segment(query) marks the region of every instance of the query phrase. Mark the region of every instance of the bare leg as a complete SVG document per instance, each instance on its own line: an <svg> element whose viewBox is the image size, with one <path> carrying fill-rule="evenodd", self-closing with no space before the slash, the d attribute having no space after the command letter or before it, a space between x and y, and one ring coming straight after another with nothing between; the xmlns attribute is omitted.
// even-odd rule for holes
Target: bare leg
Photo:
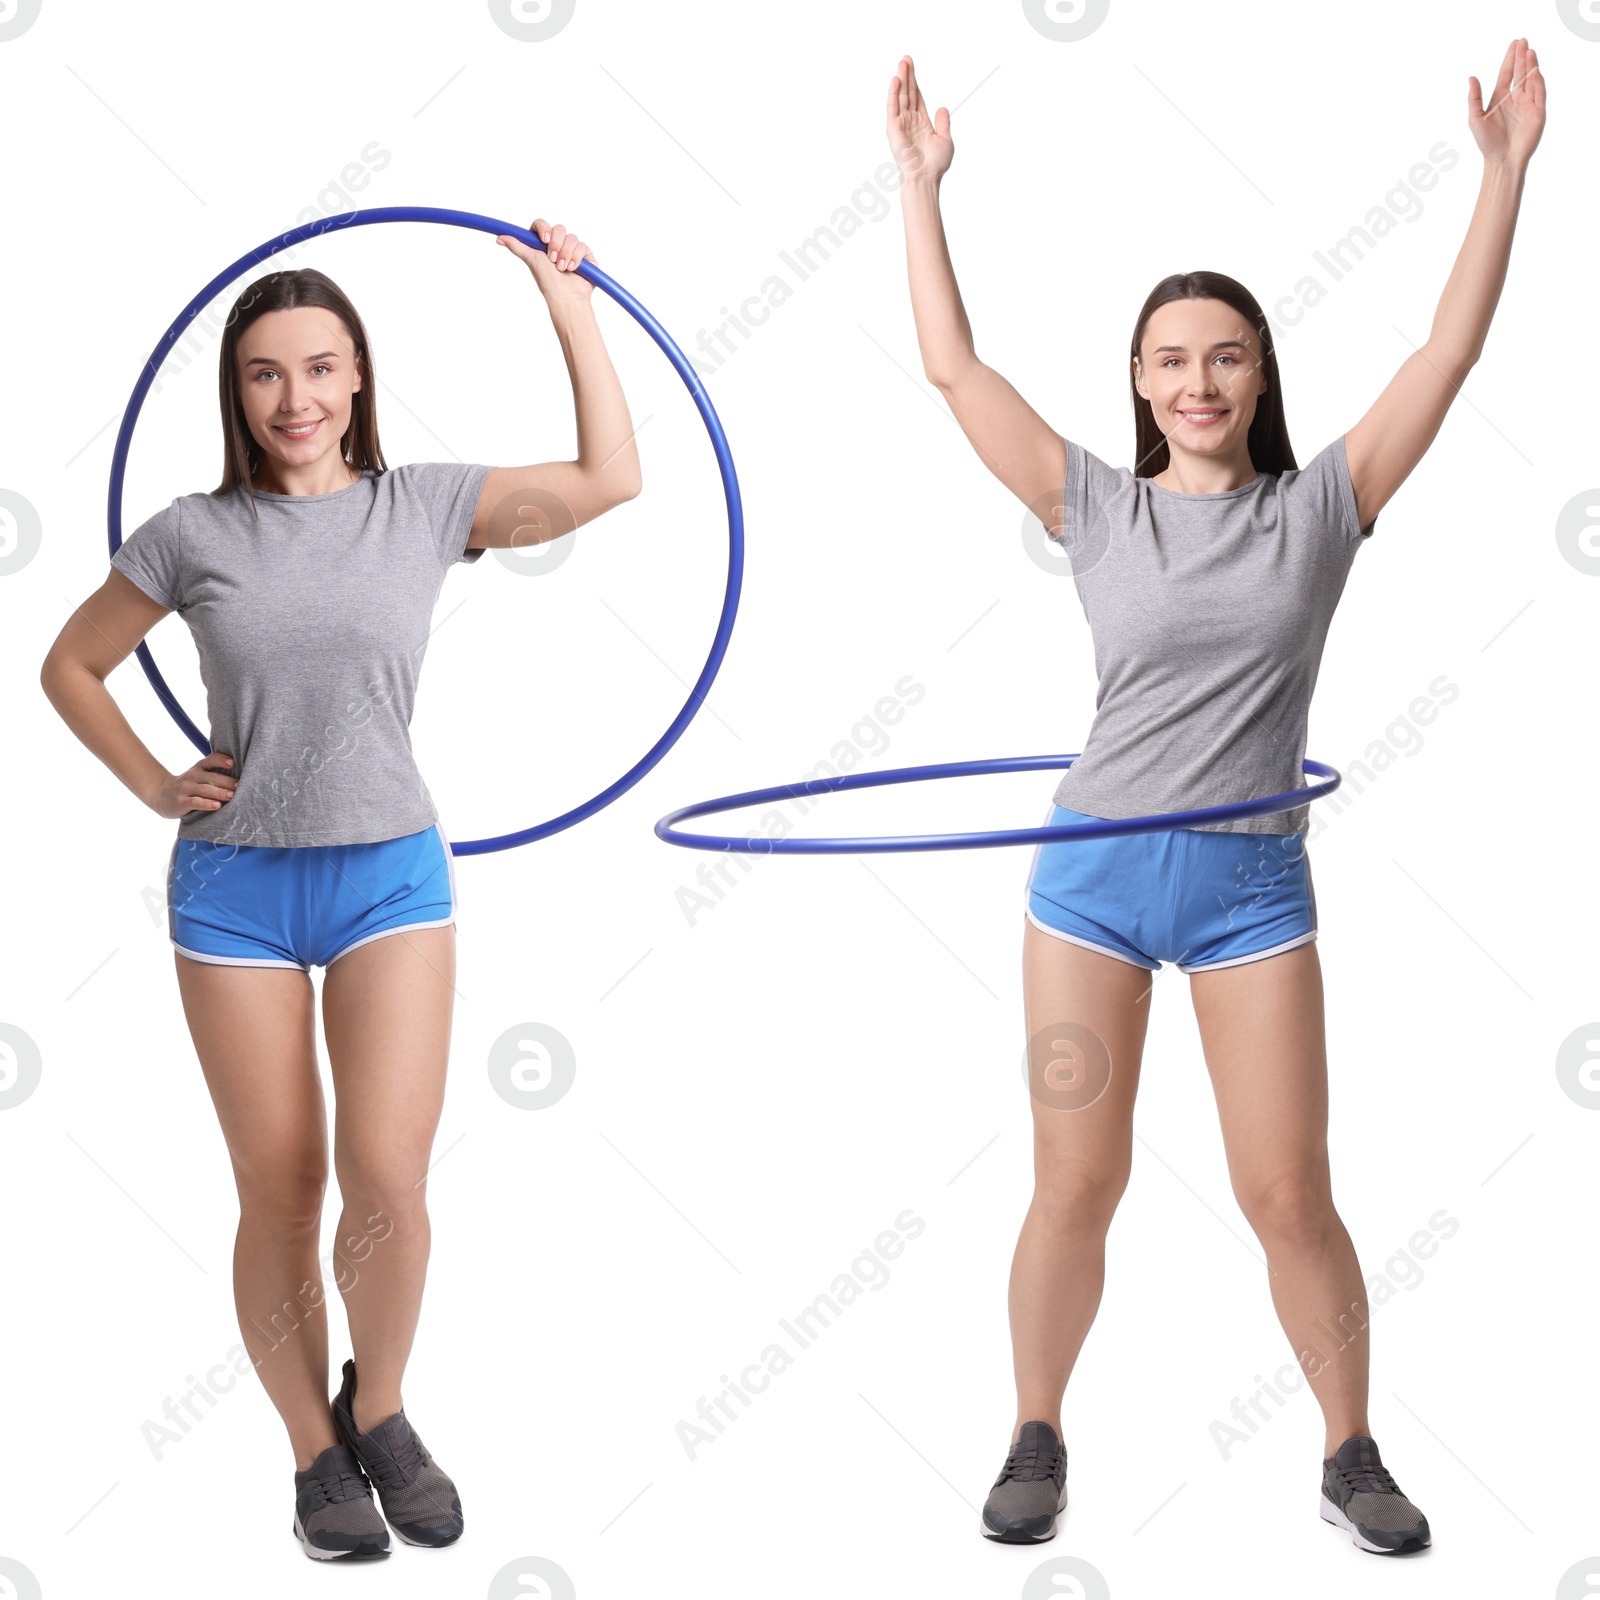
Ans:
<svg viewBox="0 0 1600 1600"><path fill-rule="evenodd" d="M323 993L324 1027L336 1091L335 1164L343 1205L336 1238L339 1288L344 1297L358 1377L354 1411L357 1430L363 1433L402 1408L401 1382L417 1324L431 1243L424 1184L444 1095L454 995L455 929L451 927L409 930L375 939L338 958L327 968Z"/></svg>
<svg viewBox="0 0 1600 1600"><path fill-rule="evenodd" d="M326 1314L318 1258L320 1220L328 1168L325 1109L315 1051L312 981L305 972L282 968L229 966L200 962L174 952L182 1003L232 1161L241 1210L232 1269L239 1327L257 1373L288 1431L297 1469L303 1469L336 1440L328 1398Z"/></svg>
<svg viewBox="0 0 1600 1600"><path fill-rule="evenodd" d="M1148 1018L1152 972L1043 933L1025 918L1023 958L1034 1138L1035 1190L1016 1245L1010 1280L1009 1303L1018 1406L1012 1439L1027 1420L1045 1420L1061 1435L1060 1411L1064 1390L1101 1299L1106 1234L1131 1168L1132 1115Z"/></svg>
<svg viewBox="0 0 1600 1600"><path fill-rule="evenodd" d="M1325 1459L1348 1437L1367 1434L1368 1310L1363 1279L1353 1245L1332 1201L1327 1142L1328 1098L1322 978L1315 942L1252 963L1191 975L1191 993L1219 1112L1234 1194L1267 1254L1270 1290L1278 1317L1325 1415Z"/></svg>

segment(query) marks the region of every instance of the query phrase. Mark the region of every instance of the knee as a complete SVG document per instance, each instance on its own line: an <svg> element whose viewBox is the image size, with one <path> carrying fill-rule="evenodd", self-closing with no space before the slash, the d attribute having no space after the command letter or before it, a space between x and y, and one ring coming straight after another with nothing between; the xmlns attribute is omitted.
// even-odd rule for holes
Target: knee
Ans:
<svg viewBox="0 0 1600 1600"><path fill-rule="evenodd" d="M1128 1181L1129 1173L1127 1168L1091 1168L1076 1166L1066 1170L1037 1172L1033 1205L1035 1215L1048 1227L1065 1230L1089 1227L1107 1230Z"/></svg>
<svg viewBox="0 0 1600 1600"><path fill-rule="evenodd" d="M307 1152L302 1155L270 1162L234 1163L242 1220L263 1223L280 1233L303 1232L315 1235L319 1231L328 1176L325 1159L320 1152Z"/></svg>
<svg viewBox="0 0 1600 1600"><path fill-rule="evenodd" d="M426 1216L425 1184L420 1181L421 1173L398 1163L391 1157L340 1162L338 1174L340 1190L347 1214L369 1239L387 1238L393 1233L407 1234L415 1229Z"/></svg>
<svg viewBox="0 0 1600 1600"><path fill-rule="evenodd" d="M1315 1249L1322 1246L1339 1225L1327 1184L1307 1177L1292 1175L1236 1187L1235 1195L1247 1219L1262 1243L1291 1249Z"/></svg>

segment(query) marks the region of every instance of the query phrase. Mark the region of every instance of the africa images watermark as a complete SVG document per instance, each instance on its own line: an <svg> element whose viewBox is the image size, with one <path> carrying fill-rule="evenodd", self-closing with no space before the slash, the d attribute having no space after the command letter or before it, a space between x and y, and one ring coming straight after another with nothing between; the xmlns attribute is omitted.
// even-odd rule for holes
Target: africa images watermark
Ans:
<svg viewBox="0 0 1600 1600"><path fill-rule="evenodd" d="M1442 673L1429 682L1428 693L1414 697L1404 713L1398 713L1384 730L1383 737L1370 741L1361 758L1350 758L1340 769L1343 780L1339 788L1311 805L1305 843L1315 839L1327 825L1327 814L1337 817L1350 808L1356 798L1401 756L1415 756L1424 748L1425 738L1418 725L1425 727L1436 721L1440 708L1452 704L1459 696L1460 688Z"/></svg>
<svg viewBox="0 0 1600 1600"><path fill-rule="evenodd" d="M922 1235L926 1222L908 1208L896 1215L893 1227L884 1230L850 1262L849 1270L836 1275L828 1289L790 1317L780 1317L777 1324L789 1342L772 1341L734 1378L724 1372L718 1379L724 1387L710 1398L701 1395L694 1410L699 1422L681 1419L675 1424L675 1434L692 1463L701 1447L715 1442L740 1415L734 1403L746 1411L770 1386L772 1379L788 1370L800 1352L810 1347L865 1290L881 1290L891 1280L887 1261L902 1255L906 1242Z"/></svg>
<svg viewBox="0 0 1600 1600"><path fill-rule="evenodd" d="M374 708L388 705L395 696L381 677L368 683L365 697L348 700L337 714L348 719L344 729L331 722L324 727L324 746L304 745L299 760L302 771L290 763L277 778L256 780L254 772L247 774L237 762L221 771L237 780L235 792L214 815L225 819L216 837L204 836L208 848L199 854L175 851L164 890L147 885L141 895L153 924L168 928L173 911L192 910L196 896L245 848L256 844L271 824L286 827L291 803L310 799L323 769L335 759L347 760L359 744L358 731L370 721Z"/></svg>
<svg viewBox="0 0 1600 1600"><path fill-rule="evenodd" d="M347 762L359 746L360 735L378 715L403 728L410 723L400 683L391 673L381 673L367 682L362 691L339 702L323 728L319 744L303 744L299 757L273 777L246 771L235 758L235 764L222 770L238 782L234 793L214 815L223 820L218 833L202 836L209 848L199 855L175 853L164 891L147 885L141 896L154 924L166 926L172 911L190 907L197 896L242 849L258 844L263 834L276 830L280 840L300 838L291 827L291 811L297 819L311 803L322 798L319 777L334 761ZM416 660L412 679L421 674L421 659L429 641L427 636L409 652Z"/></svg>
<svg viewBox="0 0 1600 1600"><path fill-rule="evenodd" d="M1268 1379L1258 1372L1252 1381L1258 1386L1247 1397L1234 1396L1228 1412L1233 1422L1214 1418L1208 1431L1226 1463L1237 1446L1247 1443L1287 1404L1288 1397L1304 1388L1307 1378L1318 1376L1335 1357L1366 1330L1368 1322L1358 1301L1332 1319L1319 1319L1318 1326L1332 1343L1327 1353L1309 1348L1300 1352L1297 1361L1286 1362ZM1414 1231L1405 1246L1393 1252L1383 1264L1383 1269L1366 1279L1366 1306L1369 1314L1395 1298L1401 1290L1414 1291L1425 1279L1420 1262L1434 1257L1441 1241L1454 1237L1461 1224L1442 1207L1429 1216L1427 1227ZM1269 1399L1273 1407L1270 1411L1263 1401Z"/></svg>
<svg viewBox="0 0 1600 1600"><path fill-rule="evenodd" d="M1413 164L1404 179L1398 180L1388 189L1381 202L1368 208L1364 220L1324 248L1311 250L1312 261L1331 283L1311 269L1296 281L1293 290L1264 307L1270 322L1293 328L1345 278L1401 223L1415 223L1426 210L1418 191L1427 192L1436 186L1440 174L1452 170L1460 161L1459 153L1442 139L1430 148L1427 159Z"/></svg>
<svg viewBox="0 0 1600 1600"><path fill-rule="evenodd" d="M892 741L882 725L901 722L907 707L916 705L926 696L926 688L907 673L896 682L893 693L879 698L870 713L864 713L851 728L848 736L834 742L829 758L820 759L796 784L805 784L820 778L835 778L856 768L863 760L886 753ZM731 864L736 862L741 873L747 876L755 864L752 852L726 850L710 860L702 860L695 873L696 885L679 885L674 899L692 929L702 913L715 908L742 879L734 875ZM773 807L764 812L756 828L745 831L745 838L782 839L796 826L780 807ZM792 796L785 802L803 818L817 805L818 796Z"/></svg>
<svg viewBox="0 0 1600 1600"><path fill-rule="evenodd" d="M181 1441L236 1385L238 1376L246 1375L266 1357L254 1358L242 1341L231 1346L220 1361L210 1366L202 1377L186 1373L187 1389L176 1397L166 1395L160 1412L166 1423L147 1418L139 1429L155 1460L162 1461L164 1449ZM295 1296L288 1299L263 1322L251 1317L250 1326L265 1342L268 1356L299 1330L303 1320L324 1307L327 1296L321 1284L308 1278ZM366 1232L349 1238L342 1249L329 1250L321 1259L324 1270L331 1273L341 1295L347 1295L360 1279L354 1263L367 1261L374 1244L389 1238L395 1225L381 1210L366 1218Z"/></svg>
<svg viewBox="0 0 1600 1600"><path fill-rule="evenodd" d="M394 157L374 139L361 147L358 160L344 164L337 179L329 179L311 204L298 211L294 224L296 228L356 209L349 191L359 192L371 182L372 175L386 168ZM234 313L234 306L214 299L188 326L167 353L151 385L150 395L159 395L166 380L181 375L228 323ZM285 264L307 241L279 253L273 271L285 270Z"/></svg>
<svg viewBox="0 0 1600 1600"><path fill-rule="evenodd" d="M847 201L834 208L829 219L791 247L777 251L778 259L793 277L793 282L781 270L765 277L757 291L742 298L736 312L725 304L718 309L723 321L709 331L703 326L697 330L694 349L703 360L687 355L691 365L704 379L715 375L772 315L798 292L798 286L811 278L867 223L880 223L893 212L887 197L901 186L901 176L895 161L885 161L853 190Z"/></svg>

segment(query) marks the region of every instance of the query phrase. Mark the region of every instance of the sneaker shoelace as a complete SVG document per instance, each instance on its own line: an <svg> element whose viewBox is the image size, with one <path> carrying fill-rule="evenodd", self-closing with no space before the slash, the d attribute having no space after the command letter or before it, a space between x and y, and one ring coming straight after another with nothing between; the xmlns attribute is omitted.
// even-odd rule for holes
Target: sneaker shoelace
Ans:
<svg viewBox="0 0 1600 1600"><path fill-rule="evenodd" d="M339 1469L333 1469L310 1479L315 1504L312 1509L319 1509L324 1506L368 1497L369 1493L365 1479L360 1473L353 1473Z"/></svg>
<svg viewBox="0 0 1600 1600"><path fill-rule="evenodd" d="M1352 1492L1369 1492L1402 1494L1387 1469L1380 1465L1335 1469L1335 1476Z"/></svg>
<svg viewBox="0 0 1600 1600"><path fill-rule="evenodd" d="M424 1463L416 1438L409 1426L401 1428L398 1443L392 1454L381 1447L374 1452L368 1470L384 1489L389 1490L406 1487L414 1479Z"/></svg>
<svg viewBox="0 0 1600 1600"><path fill-rule="evenodd" d="M1033 1481L1054 1477L1061 1458L1060 1448L1041 1448L1037 1445L1024 1445L1020 1440L1012 1446L997 1484L1010 1480Z"/></svg>

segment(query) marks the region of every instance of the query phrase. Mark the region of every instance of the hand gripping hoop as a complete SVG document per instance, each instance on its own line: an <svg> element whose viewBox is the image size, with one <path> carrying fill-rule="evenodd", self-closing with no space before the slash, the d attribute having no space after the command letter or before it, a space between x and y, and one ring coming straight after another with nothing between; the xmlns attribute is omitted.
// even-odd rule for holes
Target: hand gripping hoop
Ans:
<svg viewBox="0 0 1600 1600"><path fill-rule="evenodd" d="M689 848L762 854L842 854L926 851L1017 845L1051 840L1108 837L1187 827L1289 810L1332 792L1343 780L1334 767L1306 758L1302 769L1327 781L1270 797L1161 815L984 832L855 838L741 838L682 833L672 825L689 817L723 812L743 806L843 790L943 778L1070 767L1081 753L962 761L819 778L707 800L672 811L657 822L653 831L664 841Z"/></svg>
<svg viewBox="0 0 1600 1600"><path fill-rule="evenodd" d="M576 271L608 294L642 325L672 362L693 397L715 449L727 504L729 549L724 599L715 638L702 670L674 721L639 761L618 779L578 807L521 831L488 838L451 842L452 854L460 856L506 849L544 838L589 817L628 790L650 771L680 737L707 695L725 654L738 608L744 557L742 502L731 453L721 425L699 376L657 320L630 294L590 260L581 260ZM131 437L146 396L166 354L218 293L251 268L283 250L320 234L349 227L391 222L437 223L512 236L537 249L546 249L535 233L477 213L438 208L397 206L360 210L323 218L280 234L246 254L211 281L176 319L156 347L131 395L117 438L111 468L108 504L109 547L113 556L121 545L123 481ZM203 754L211 754L209 742L188 717L158 670L146 641L135 650L146 675L180 729Z"/></svg>

